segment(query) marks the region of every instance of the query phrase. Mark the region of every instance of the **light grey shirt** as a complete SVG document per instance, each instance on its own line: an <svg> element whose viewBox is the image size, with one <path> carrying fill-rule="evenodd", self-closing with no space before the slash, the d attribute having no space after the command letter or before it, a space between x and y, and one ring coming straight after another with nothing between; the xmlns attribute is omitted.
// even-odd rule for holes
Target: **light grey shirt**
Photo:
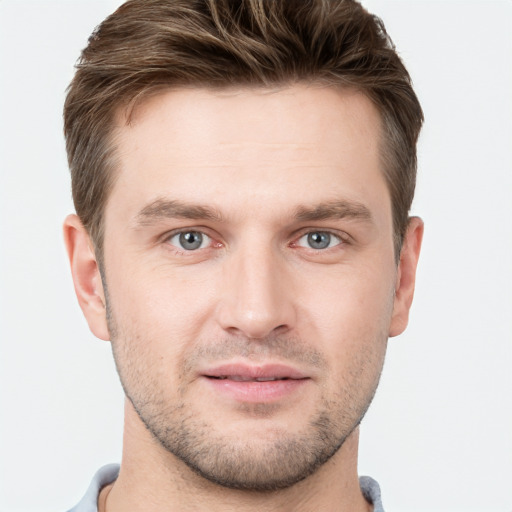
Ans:
<svg viewBox="0 0 512 512"><path fill-rule="evenodd" d="M111 464L103 467L96 473L85 495L79 503L67 512L98 512L97 505L99 493L103 487L115 481L119 473L119 464ZM385 512L382 506L380 489L377 482L369 476L363 476L359 479L362 492L367 501L374 504L374 512Z"/></svg>

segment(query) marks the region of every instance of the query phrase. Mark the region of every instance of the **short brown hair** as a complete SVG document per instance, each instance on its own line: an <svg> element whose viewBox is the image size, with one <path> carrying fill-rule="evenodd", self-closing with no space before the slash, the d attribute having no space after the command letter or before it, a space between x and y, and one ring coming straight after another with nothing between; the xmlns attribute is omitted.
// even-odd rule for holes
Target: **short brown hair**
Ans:
<svg viewBox="0 0 512 512"><path fill-rule="evenodd" d="M64 109L65 136L76 211L101 256L103 239L103 211L116 176L115 149L111 135L116 113L122 108L130 108L143 98L167 88L184 86L217 87L253 87L285 85L301 82L312 82L357 89L371 99L380 113L383 126L382 160L384 175L391 195L395 249L398 256L406 228L416 180L416 144L423 120L421 107L412 87L410 78L379 18L368 13L357 1L349 0L129 0L105 20L93 33L79 60L76 73L68 91Z"/></svg>

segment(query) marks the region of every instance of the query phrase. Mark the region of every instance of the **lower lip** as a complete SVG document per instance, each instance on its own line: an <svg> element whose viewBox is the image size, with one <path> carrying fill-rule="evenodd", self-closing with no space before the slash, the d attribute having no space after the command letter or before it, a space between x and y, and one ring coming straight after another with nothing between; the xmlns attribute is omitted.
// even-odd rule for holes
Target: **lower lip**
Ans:
<svg viewBox="0 0 512 512"><path fill-rule="evenodd" d="M216 392L241 402L255 403L274 402L284 398L289 397L303 387L309 379L291 379L271 381L236 381L228 379L218 379L205 377L204 379Z"/></svg>

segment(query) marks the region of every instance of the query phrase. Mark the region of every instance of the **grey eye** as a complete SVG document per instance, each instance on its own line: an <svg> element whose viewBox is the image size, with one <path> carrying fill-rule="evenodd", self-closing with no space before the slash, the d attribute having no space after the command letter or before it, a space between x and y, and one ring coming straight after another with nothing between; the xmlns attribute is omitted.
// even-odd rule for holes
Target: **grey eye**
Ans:
<svg viewBox="0 0 512 512"><path fill-rule="evenodd" d="M209 237L201 232L195 231L188 231L184 232L178 233L171 237L169 241L171 244L181 249L188 251L193 251L202 248L206 247L209 241Z"/></svg>
<svg viewBox="0 0 512 512"><path fill-rule="evenodd" d="M329 247L331 240L331 236L329 233L321 232L314 232L308 234L307 239L308 244L311 248L318 249L324 249Z"/></svg>
<svg viewBox="0 0 512 512"><path fill-rule="evenodd" d="M323 231L314 231L306 234L301 237L298 242L299 246L310 248L317 250L327 249L328 248L333 247L341 243L341 239L337 236L331 233Z"/></svg>

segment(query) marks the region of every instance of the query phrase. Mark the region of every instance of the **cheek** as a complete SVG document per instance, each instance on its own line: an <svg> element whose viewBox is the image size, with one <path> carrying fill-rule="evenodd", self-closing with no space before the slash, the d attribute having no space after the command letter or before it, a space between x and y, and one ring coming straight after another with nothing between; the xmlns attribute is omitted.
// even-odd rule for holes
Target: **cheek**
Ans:
<svg viewBox="0 0 512 512"><path fill-rule="evenodd" d="M311 286L301 294L302 300L299 306L300 330L304 339L309 339L311 343L318 343L318 348L324 351L333 368L343 373L352 368L364 366L366 361L370 366L380 365L385 353L393 305L393 273L388 270L378 269L362 271L353 268L317 282L323 282L323 286Z"/></svg>
<svg viewBox="0 0 512 512"><path fill-rule="evenodd" d="M214 317L215 299L219 292L219 285L215 281L215 273L211 271L197 272L191 267L172 268L168 265L151 266L150 262L139 261L135 265L120 264L107 276L112 314L120 330L116 343L121 345L125 360L134 360L150 366L153 373L164 372L166 379L178 377L177 371L168 371L173 368L182 370L185 357L200 341L219 334L215 329ZM125 279L124 275L129 275L130 279Z"/></svg>
<svg viewBox="0 0 512 512"><path fill-rule="evenodd" d="M194 322L187 322L190 316L194 317L208 302L216 288L207 269L199 271L192 265L175 266L165 262L154 263L153 259L165 260L165 258L138 257L133 256L124 260L116 259L116 265L108 274L107 279L112 298L120 314L124 312L135 317L146 317L153 323L162 320L166 325L171 321L175 322L181 318L192 327Z"/></svg>
<svg viewBox="0 0 512 512"><path fill-rule="evenodd" d="M303 315L310 316L317 328L328 333L339 333L340 335L359 332L369 332L380 330L390 322L393 304L394 277L395 273L388 268L384 269L376 266L365 268L361 270L353 267L341 269L340 271L322 276L314 275L302 284L302 289L298 294L298 304Z"/></svg>
<svg viewBox="0 0 512 512"><path fill-rule="evenodd" d="M182 291L170 286L167 280L138 279L137 275L132 274L131 279L114 287L110 299L112 318L112 325L115 332L112 336L112 344L116 362L121 379L132 395L145 390L152 390L156 401L159 397L158 389L165 395L171 394L181 388L181 372L184 366L185 356L193 343L201 338L199 312L202 306L201 301L194 299L194 294L186 288Z"/></svg>
<svg viewBox="0 0 512 512"><path fill-rule="evenodd" d="M373 296L362 294L360 286L354 289L347 285L342 290L338 290L336 300L325 301L322 309L318 309L317 336L313 333L309 336L313 343L322 343L321 349L329 364L331 378L324 383L326 396L331 396L334 400L343 399L347 407L354 405L362 405L372 398L379 381L386 353L389 325L391 316L392 302L388 292L386 297L379 296L383 291L372 288ZM350 397L347 403L346 396Z"/></svg>

